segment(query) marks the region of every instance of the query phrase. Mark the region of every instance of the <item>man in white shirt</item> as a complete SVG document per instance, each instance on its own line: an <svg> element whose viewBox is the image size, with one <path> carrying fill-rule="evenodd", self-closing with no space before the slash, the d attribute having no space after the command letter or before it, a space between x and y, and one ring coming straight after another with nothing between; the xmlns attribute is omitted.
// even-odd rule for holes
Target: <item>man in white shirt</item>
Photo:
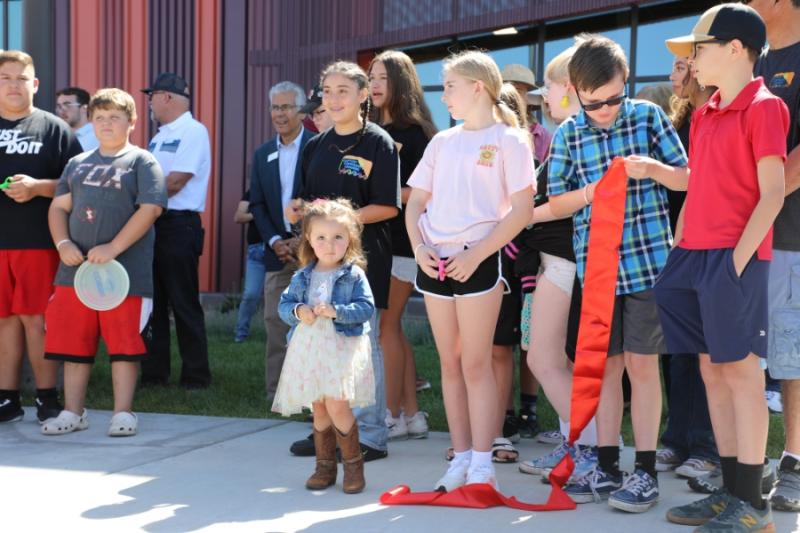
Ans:
<svg viewBox="0 0 800 533"><path fill-rule="evenodd" d="M154 262L154 306L152 320L152 338L149 348L149 357L142 363L142 385L167 385L170 374L170 334L169 307L173 312L182 364L180 385L188 389L207 388L211 383L204 313L199 301L198 266L204 243L204 231L201 225L200 213L204 212L211 160L209 137L206 127L192 117L190 110L190 91L186 81L175 73L161 73L150 88L142 89L148 96L152 118L160 124L159 130L148 145L148 150L155 156L164 172L168 196L168 207L155 224L156 234Z"/></svg>
<svg viewBox="0 0 800 533"><path fill-rule="evenodd" d="M284 212L290 201L298 195L300 183L301 154L305 144L313 135L302 127L303 116L299 109L307 103L303 89L292 82L284 81L273 86L269 92L271 117L277 136L257 149L254 156L251 173L250 196L250 209L260 234L267 245L264 259L266 272L264 294L264 316L267 335L266 355L266 380L267 400L271 404L275 394L286 351L286 338L289 328L278 316L277 308L281 293L287 287L296 268L295 259L296 240L291 237L291 226L284 216Z"/></svg>
<svg viewBox="0 0 800 533"><path fill-rule="evenodd" d="M67 123L73 131L84 151L94 150L100 145L95 135L93 126L88 119L88 106L90 99L89 93L84 89L77 87L67 87L57 92L57 97L55 109L57 115Z"/></svg>

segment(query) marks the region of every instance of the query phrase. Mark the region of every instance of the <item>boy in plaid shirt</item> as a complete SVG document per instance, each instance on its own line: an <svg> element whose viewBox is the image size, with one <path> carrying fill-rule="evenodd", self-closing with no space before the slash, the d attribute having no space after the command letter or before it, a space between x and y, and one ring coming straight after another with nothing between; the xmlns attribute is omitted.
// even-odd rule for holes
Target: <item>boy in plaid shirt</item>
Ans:
<svg viewBox="0 0 800 533"><path fill-rule="evenodd" d="M629 177L614 310L609 348L597 418L599 464L597 469L567 484L566 491L578 503L590 502L600 498L609 498L609 506L629 512L643 512L656 504L659 495L655 467L655 457L661 411L661 394L658 354L666 351L652 291L656 278L666 261L672 242L669 220L666 187L685 190L687 184L685 152L673 127L661 108L649 102L628 99L625 88L629 71L624 52L618 44L604 37L587 34L578 45L569 66L570 81L575 87L583 110L564 122L555 133L551 147L548 191L552 211L557 216L573 215L574 230L573 241L579 279L584 282L589 230L595 187L616 156L624 156ZM619 468L619 437L623 408L621 377L626 367L632 384L632 421L637 450L635 472L624 480Z"/></svg>

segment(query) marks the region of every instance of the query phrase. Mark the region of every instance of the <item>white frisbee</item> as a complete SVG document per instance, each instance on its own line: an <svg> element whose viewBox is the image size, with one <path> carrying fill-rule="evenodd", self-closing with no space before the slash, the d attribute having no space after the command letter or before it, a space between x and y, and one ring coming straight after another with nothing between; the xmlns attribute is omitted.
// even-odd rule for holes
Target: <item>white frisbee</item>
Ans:
<svg viewBox="0 0 800 533"><path fill-rule="evenodd" d="M74 286L77 296L82 303L91 309L99 311L105 311L113 309L120 305L127 297L130 286L129 277L124 267L115 259L103 264L95 264L85 261L77 270L74 277Z"/></svg>

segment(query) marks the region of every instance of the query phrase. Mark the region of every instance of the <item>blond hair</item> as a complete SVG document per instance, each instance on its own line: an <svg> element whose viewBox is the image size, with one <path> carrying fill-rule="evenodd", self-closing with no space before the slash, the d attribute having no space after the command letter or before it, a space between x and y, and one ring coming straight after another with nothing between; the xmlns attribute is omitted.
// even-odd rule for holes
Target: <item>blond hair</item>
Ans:
<svg viewBox="0 0 800 533"><path fill-rule="evenodd" d="M349 236L349 243L343 259L344 264L354 264L366 270L367 264L363 250L361 238L363 226L359 219L355 209L350 201L344 198L339 198L331 200L320 199L304 204L301 229L301 238L298 250L298 262L301 267L311 264L317 259L309 240L311 228L314 220L321 218L334 221L345 227Z"/></svg>
<svg viewBox="0 0 800 533"><path fill-rule="evenodd" d="M5 50L0 52L0 66L1 66L7 63L16 63L21 64L24 68L31 67L35 74L35 67L33 59L30 55L25 52L18 50Z"/></svg>
<svg viewBox="0 0 800 533"><path fill-rule="evenodd" d="M528 124L526 116L527 110L526 104L513 84L508 82L504 82L500 90L499 99L513 111L518 119L519 127L523 129L527 129Z"/></svg>
<svg viewBox="0 0 800 533"><path fill-rule="evenodd" d="M128 93L121 89L115 88L104 88L97 91L92 97L88 105L88 116L90 121L95 110L116 110L123 111L131 122L137 119L136 105L132 96Z"/></svg>
<svg viewBox="0 0 800 533"><path fill-rule="evenodd" d="M443 70L445 74L451 71L469 80L481 82L494 108L496 116L505 124L515 128L519 128L519 122L516 115L500 98L500 93L503 82L500 71L493 59L488 54L471 50L453 54L444 60Z"/></svg>

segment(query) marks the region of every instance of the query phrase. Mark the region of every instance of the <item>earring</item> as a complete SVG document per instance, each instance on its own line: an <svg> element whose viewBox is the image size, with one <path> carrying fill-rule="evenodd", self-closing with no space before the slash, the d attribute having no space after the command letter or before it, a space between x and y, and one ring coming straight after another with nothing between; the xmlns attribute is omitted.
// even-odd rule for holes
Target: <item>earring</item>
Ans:
<svg viewBox="0 0 800 533"><path fill-rule="evenodd" d="M561 108L565 109L569 107L570 103L569 97L565 94L561 99L559 104Z"/></svg>

